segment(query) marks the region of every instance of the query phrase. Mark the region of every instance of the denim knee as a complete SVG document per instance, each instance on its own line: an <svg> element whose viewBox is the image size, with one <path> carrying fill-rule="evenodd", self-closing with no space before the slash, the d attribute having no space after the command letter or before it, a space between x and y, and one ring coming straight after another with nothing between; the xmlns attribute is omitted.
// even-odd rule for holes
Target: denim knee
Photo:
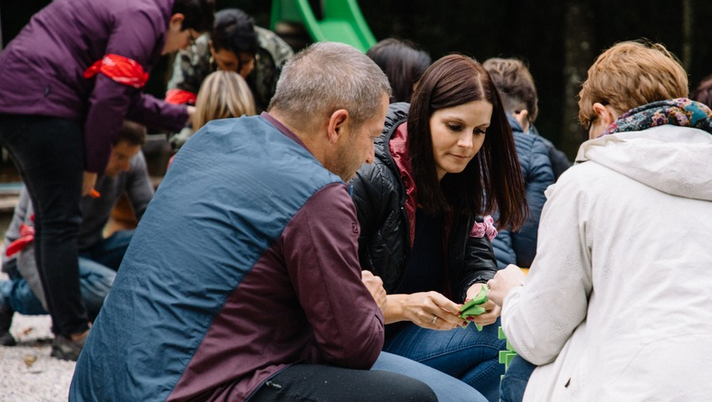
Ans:
<svg viewBox="0 0 712 404"><path fill-rule="evenodd" d="M536 368L536 366L530 363L518 355L512 359L502 380L500 388L500 401L505 402L521 402L529 379L531 375Z"/></svg>

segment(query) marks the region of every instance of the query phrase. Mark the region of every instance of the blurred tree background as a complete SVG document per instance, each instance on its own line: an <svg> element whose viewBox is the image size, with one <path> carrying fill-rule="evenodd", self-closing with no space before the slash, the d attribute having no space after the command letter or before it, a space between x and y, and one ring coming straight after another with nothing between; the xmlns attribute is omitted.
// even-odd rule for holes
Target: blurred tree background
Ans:
<svg viewBox="0 0 712 404"><path fill-rule="evenodd" d="M694 89L703 78L712 72L712 31L706 28L706 21L712 18L712 2L701 0L596 0L554 0L526 1L504 0L358 0L361 10L377 40L392 37L412 40L430 53L434 60L450 52L461 52L482 61L490 57L519 57L528 62L539 91L540 111L537 125L544 136L550 139L571 158L586 135L577 123L576 94L589 66L600 52L618 41L643 38L662 43L680 58L689 74L690 88ZM25 22L48 0L2 0L0 7L3 43L7 43ZM269 28L271 4L270 0L217 0L217 9L237 7L254 16L257 25ZM165 59L156 67L147 91L161 96L163 81L170 60Z"/></svg>

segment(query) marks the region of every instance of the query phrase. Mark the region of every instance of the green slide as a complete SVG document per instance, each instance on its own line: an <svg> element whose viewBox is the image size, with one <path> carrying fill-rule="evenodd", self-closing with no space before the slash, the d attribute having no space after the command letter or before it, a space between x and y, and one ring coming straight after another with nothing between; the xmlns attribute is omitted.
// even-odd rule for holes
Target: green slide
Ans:
<svg viewBox="0 0 712 404"><path fill-rule="evenodd" d="M375 38L364 19L356 0L323 0L319 2L321 6L318 19L308 0L272 0L271 29L275 30L277 23L281 21L297 22L303 24L314 41L329 41L345 43L365 52L376 42Z"/></svg>

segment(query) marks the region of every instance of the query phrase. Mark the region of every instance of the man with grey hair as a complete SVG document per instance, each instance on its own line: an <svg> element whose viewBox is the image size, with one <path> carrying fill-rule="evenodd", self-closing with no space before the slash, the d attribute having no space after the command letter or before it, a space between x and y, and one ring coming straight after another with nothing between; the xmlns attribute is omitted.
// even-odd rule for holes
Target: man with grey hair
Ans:
<svg viewBox="0 0 712 404"><path fill-rule="evenodd" d="M114 283L77 364L70 391L71 401L244 401L429 401L436 398L430 387L421 381L390 371L369 370L379 357L384 337L383 311L386 299L380 279L360 269L356 244L360 230L347 182L361 165L374 159L373 139L381 133L388 105L389 83L379 68L362 53L344 44L318 43L297 54L285 67L268 111L258 116L212 121L201 129L180 149L136 231ZM400 369L419 364L393 355L382 360ZM436 375L429 379L431 385L449 381Z"/></svg>

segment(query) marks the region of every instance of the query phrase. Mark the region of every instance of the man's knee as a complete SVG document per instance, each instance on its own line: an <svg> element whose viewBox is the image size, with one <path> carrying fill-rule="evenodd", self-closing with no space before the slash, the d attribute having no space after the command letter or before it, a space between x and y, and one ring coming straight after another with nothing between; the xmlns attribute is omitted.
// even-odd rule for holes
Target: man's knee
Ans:
<svg viewBox="0 0 712 404"><path fill-rule="evenodd" d="M394 390L388 391L393 395L382 401L419 402L437 402L438 399L434 391L425 383L415 379L406 376L398 375L401 380L392 384Z"/></svg>

